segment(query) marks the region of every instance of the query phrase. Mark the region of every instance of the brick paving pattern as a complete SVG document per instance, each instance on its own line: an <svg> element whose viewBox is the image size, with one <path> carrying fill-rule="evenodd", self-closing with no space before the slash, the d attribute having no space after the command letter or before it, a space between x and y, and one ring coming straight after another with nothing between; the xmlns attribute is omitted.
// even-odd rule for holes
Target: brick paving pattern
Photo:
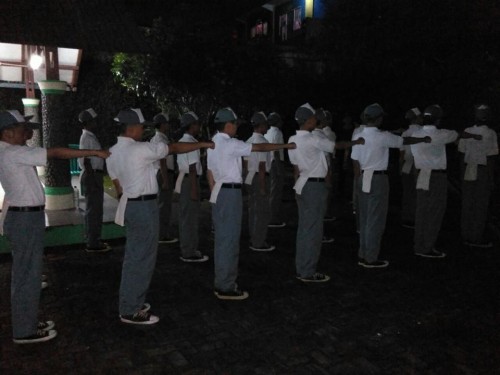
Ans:
<svg viewBox="0 0 500 375"><path fill-rule="evenodd" d="M462 246L459 237L459 205L452 193L438 245L449 255L443 260L416 259L412 254L412 231L400 227L398 221L397 194L394 192L381 257L392 262L388 269L370 270L357 266L357 240L353 219L346 205L340 219L325 226L327 233L335 237L335 243L324 245L318 271L328 273L333 279L326 284L306 285L295 279L294 261L296 221L296 207L289 189L285 206L289 226L270 230L270 240L277 245L277 250L268 254L249 251L246 223L244 219L241 247L239 285L251 294L246 301L220 301L213 296L213 263L187 264L179 261L179 247L171 245L160 245L156 270L147 300L161 320L157 325L146 327L128 326L119 322L117 309L123 242L114 242L114 251L104 254L88 254L80 247L46 249L45 273L49 276L50 287L42 292L41 308L45 317L55 321L59 337L47 343L19 346L13 344L11 338L9 295L10 260L8 256L0 258L0 374L289 374L500 374L499 249L472 250ZM203 202L202 251L213 256L213 239L210 234L208 202Z"/></svg>

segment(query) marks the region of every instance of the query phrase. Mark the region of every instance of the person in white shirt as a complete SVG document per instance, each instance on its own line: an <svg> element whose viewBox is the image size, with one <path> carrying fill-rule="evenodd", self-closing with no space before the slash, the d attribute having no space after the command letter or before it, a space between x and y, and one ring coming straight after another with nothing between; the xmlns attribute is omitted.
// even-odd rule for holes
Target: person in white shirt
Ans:
<svg viewBox="0 0 500 375"><path fill-rule="evenodd" d="M172 201L174 186L175 161L173 155L167 155L167 157L159 161L160 168L157 174L157 178L159 187L159 195L158 193L160 225L159 232L159 243L163 243L170 244L178 242L178 238L170 236L170 228L172 209ZM159 113L152 118L156 128L155 135L151 138L150 142L156 144L160 143L167 146L170 142L167 135L170 128L170 119L168 114L164 113Z"/></svg>
<svg viewBox="0 0 500 375"><path fill-rule="evenodd" d="M159 232L159 213L157 196L159 188L156 176L159 166L158 161L165 158L168 154L184 153L207 147L213 147L213 142L181 143L173 143L166 145L161 142L156 143L142 142L143 127L146 122L140 109L134 108L129 108L120 111L114 120L120 124L121 132L116 144L110 149L112 155L108 160L108 171L120 199L115 218L115 223L126 227L126 240L119 294L119 315L121 322L131 324L141 324L145 325L158 323L159 318L149 312L151 307L145 300L156 262Z"/></svg>
<svg viewBox="0 0 500 375"><path fill-rule="evenodd" d="M268 226L272 228L280 228L286 226L283 216L282 201L285 176L285 167L284 150L278 150L271 153L270 190L270 196L271 218L270 222ZM281 116L276 112L271 112L268 117L268 121L269 129L264 136L269 143L283 144L284 140L282 130L283 122Z"/></svg>
<svg viewBox="0 0 500 375"><path fill-rule="evenodd" d="M389 188L389 181L387 173L389 158L389 148L400 148L403 144L430 141L424 138L417 139L401 137L379 129L385 114L382 108L377 102L366 107L362 113L367 125L359 132L353 138L362 137L366 140L363 146L353 146L351 157L354 161L358 177L359 216L360 230L359 236L360 240L360 245L358 253L358 265L367 268L383 268L389 265L388 261L378 259L380 251L382 237L384 232L388 208Z"/></svg>
<svg viewBox="0 0 500 375"><path fill-rule="evenodd" d="M488 248L493 246L492 242L485 239L484 235L488 214L489 203L494 181L494 174L496 157L499 153L497 135L495 131L487 126L491 119L491 111L489 106L482 104L475 108L475 125L465 129L466 133L481 135L482 140L466 139L459 140L459 151L462 155L465 166L462 176L462 200L461 223L461 231L462 239L466 245L474 247Z"/></svg>
<svg viewBox="0 0 500 375"><path fill-rule="evenodd" d="M284 144L249 144L234 138L237 132L237 116L229 106L217 111L214 121L218 132L213 138L216 148L207 152L207 177L211 191L212 215L215 231L214 267L215 268L214 293L218 299L233 300L242 300L248 298L248 292L240 290L236 282L238 274L239 245L241 229L242 213L242 157L249 157L252 151L268 152L280 149L291 148L296 145Z"/></svg>
<svg viewBox="0 0 500 375"><path fill-rule="evenodd" d="M94 156L104 158L109 157L109 152L102 150L77 150L65 148L51 148L29 147L25 145L27 122L32 116L24 117L16 110L0 111L0 182L5 192L4 200L0 220L0 234L4 234L9 241L12 255L11 302L13 341L17 344L27 344L47 341L56 337L55 323L51 321L40 322L38 318L42 275L45 223L45 197L43 188L36 171L36 166L45 166L49 158L66 159Z"/></svg>
<svg viewBox="0 0 500 375"><path fill-rule="evenodd" d="M296 238L296 278L304 282L326 282L331 278L327 275L317 272L317 265L320 257L323 234L323 221L326 204L327 190L325 186L325 180L328 170L325 152L333 153L336 147L350 147L353 142L344 142L336 144L327 138L315 136L312 132L317 124L316 111L307 103L298 108L295 113L295 119L301 128L290 138L289 143L296 143L296 149L289 150L289 157L294 169L296 199L298 208L298 226ZM355 142L360 144L364 141L361 139Z"/></svg>
<svg viewBox="0 0 500 375"><path fill-rule="evenodd" d="M179 172L174 191L179 194L179 236L181 252L180 259L185 262L205 262L210 258L206 255L204 255L198 250L199 242L199 225L200 203L200 184L199 179L202 174L202 168L199 149L191 152L177 155L177 161ZM179 142L194 143L198 142L197 137L199 136L201 127L198 117L194 112L190 111L181 115L181 130L185 131Z"/></svg>
<svg viewBox="0 0 500 375"><path fill-rule="evenodd" d="M403 145L400 150L400 165L402 185L402 193L401 214L402 226L408 228L414 228L415 218L416 196L416 171L410 145ZM412 136L413 132L421 129L423 117L421 111L416 107L407 111L405 115L405 119L410 122L408 128L402 132L401 137L407 137Z"/></svg>
<svg viewBox="0 0 500 375"><path fill-rule="evenodd" d="M413 137L429 137L432 142L425 144L415 144L410 147L414 158L415 166L418 172L416 186L417 192L414 239L414 253L418 256L428 258L444 258L446 254L435 249L435 245L446 209L447 199L447 187L448 183L447 172L446 144L455 142L459 135L456 131L439 128L443 112L439 105L431 105L425 109L423 117L423 126L420 130L413 132ZM471 138L476 136L463 132L462 137Z"/></svg>
<svg viewBox="0 0 500 375"><path fill-rule="evenodd" d="M324 221L332 221L331 208L331 174L332 156L334 152L324 152L324 156L327 163L327 173L325 177L325 186L327 189L327 195L325 199ZM320 139L324 139L331 140L327 135L324 131L326 116L326 114L322 107L315 110L316 122L316 127L312 130L312 134ZM330 243L334 242L334 238L324 235L323 234L322 243ZM334 142L336 140L332 140Z"/></svg>
<svg viewBox="0 0 500 375"><path fill-rule="evenodd" d="M85 198L85 210L84 214L86 242L86 252L106 252L112 249L107 243L101 241L101 235L103 215L104 185L103 186L104 168L104 163L103 159L95 157L77 159L78 163L82 171L80 179L83 194ZM79 113L78 118L83 127L82 134L80 138L79 145L79 149L93 149L98 150L102 148L100 143L95 133L98 127L96 120L97 114L91 107Z"/></svg>
<svg viewBox="0 0 500 375"><path fill-rule="evenodd" d="M271 152L258 152L254 151L249 156L247 162L247 167L248 173L245 180L249 192L248 203L248 212L250 243L250 249L254 251L261 251L265 252L274 250L276 246L267 244L267 231L271 216L270 199L270 190L269 175L271 168ZM256 144L269 143L264 136L268 129L267 116L262 112L255 112L251 118L251 123L254 129L252 136L245 142L251 144Z"/></svg>

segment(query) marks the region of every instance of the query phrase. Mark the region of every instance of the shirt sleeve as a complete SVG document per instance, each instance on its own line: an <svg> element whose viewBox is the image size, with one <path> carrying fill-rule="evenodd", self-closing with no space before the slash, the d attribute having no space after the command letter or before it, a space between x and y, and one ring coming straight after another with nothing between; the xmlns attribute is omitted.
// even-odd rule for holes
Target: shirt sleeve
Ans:
<svg viewBox="0 0 500 375"><path fill-rule="evenodd" d="M169 151L168 145L162 142L158 143L146 143L148 142L142 144L146 147L144 147L144 156L147 160L154 161L164 158L168 155L168 151Z"/></svg>
<svg viewBox="0 0 500 375"><path fill-rule="evenodd" d="M335 142L330 141L328 138L319 137L315 137L315 143L317 147L318 148L322 151L330 153L334 153L333 152L335 148Z"/></svg>
<svg viewBox="0 0 500 375"><path fill-rule="evenodd" d="M352 145L351 155L351 159L354 160L359 160L359 154L361 151L361 145L354 145L353 147ZM356 139L358 138L357 136Z"/></svg>
<svg viewBox="0 0 500 375"><path fill-rule="evenodd" d="M225 144L230 147L229 153L234 156L239 157L248 156L251 154L252 148L252 144L243 142L243 141L232 138L229 142Z"/></svg>
<svg viewBox="0 0 500 375"><path fill-rule="evenodd" d="M400 149L403 144L403 138L400 136L393 134L389 132L384 132L384 146L391 148L396 148Z"/></svg>
<svg viewBox="0 0 500 375"><path fill-rule="evenodd" d="M431 135L431 144L446 144L454 142L458 137L458 133L453 130L441 129L435 133Z"/></svg>
<svg viewBox="0 0 500 375"><path fill-rule="evenodd" d="M490 144L488 148L487 156L491 156L498 155L499 153L499 149L498 144L497 135L495 131L491 130L491 139Z"/></svg>
<svg viewBox="0 0 500 375"><path fill-rule="evenodd" d="M15 162L21 165L36 166L46 166L47 162L47 151L45 148L37 147L19 146L19 150L16 154Z"/></svg>
<svg viewBox="0 0 500 375"><path fill-rule="evenodd" d="M298 152L294 149L287 149L288 153L291 164L297 165L298 163L296 157L296 152ZM293 136L289 138L288 143L290 143L294 142L294 136Z"/></svg>

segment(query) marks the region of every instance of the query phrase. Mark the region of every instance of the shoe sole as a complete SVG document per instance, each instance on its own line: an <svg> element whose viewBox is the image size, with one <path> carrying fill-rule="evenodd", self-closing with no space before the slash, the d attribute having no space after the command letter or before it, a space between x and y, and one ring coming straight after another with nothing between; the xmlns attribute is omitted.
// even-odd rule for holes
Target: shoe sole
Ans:
<svg viewBox="0 0 500 375"><path fill-rule="evenodd" d="M84 250L88 253L103 253L108 252L112 250L112 247L107 247L103 249L91 249L87 248Z"/></svg>
<svg viewBox="0 0 500 375"><path fill-rule="evenodd" d="M205 262L209 260L209 257L207 256L203 256L203 258L197 259L189 259L181 257L179 257L180 260L187 263L200 263Z"/></svg>
<svg viewBox="0 0 500 375"><path fill-rule="evenodd" d="M151 325L155 324L159 322L159 318L153 319L155 320L141 321L133 321L120 317L120 321L123 323L127 324L142 325Z"/></svg>
<svg viewBox="0 0 500 375"><path fill-rule="evenodd" d="M469 243L465 243L466 246L480 248L492 248L493 246L493 244L492 243L486 244L479 244Z"/></svg>
<svg viewBox="0 0 500 375"><path fill-rule="evenodd" d="M389 263L382 265L370 265L365 263L359 262L358 261L358 265L365 268L385 268L389 266Z"/></svg>
<svg viewBox="0 0 500 375"><path fill-rule="evenodd" d="M432 259L431 258L439 259L447 257L446 256L446 254L440 255L433 255L429 254L415 253L415 255L420 257Z"/></svg>
<svg viewBox="0 0 500 375"><path fill-rule="evenodd" d="M317 283L326 282L330 280L330 278L331 277L327 276L323 279L319 280L305 279L297 277L297 279L303 282L308 283Z"/></svg>
<svg viewBox="0 0 500 375"><path fill-rule="evenodd" d="M13 339L13 342L17 344L26 344L39 343L49 341L56 337L57 335L57 331L53 330L50 330L48 335L42 338L34 339L28 339L30 340L22 339Z"/></svg>
<svg viewBox="0 0 500 375"><path fill-rule="evenodd" d="M215 296L219 299L224 300L243 300L248 298L249 296L248 292L242 292L244 293L240 296L232 296L222 295L217 292L214 292Z"/></svg>
<svg viewBox="0 0 500 375"><path fill-rule="evenodd" d="M286 226L286 224L276 224L272 225L268 225L269 228L281 228Z"/></svg>
<svg viewBox="0 0 500 375"><path fill-rule="evenodd" d="M271 246L270 248L255 248L250 246L249 249L253 251L260 252L269 252L275 250L275 246Z"/></svg>
<svg viewBox="0 0 500 375"><path fill-rule="evenodd" d="M336 240L332 239L330 240L322 240L322 243L332 243Z"/></svg>
<svg viewBox="0 0 500 375"><path fill-rule="evenodd" d="M163 244L171 244L179 242L179 240L177 239L168 241L163 240L159 240L158 243Z"/></svg>

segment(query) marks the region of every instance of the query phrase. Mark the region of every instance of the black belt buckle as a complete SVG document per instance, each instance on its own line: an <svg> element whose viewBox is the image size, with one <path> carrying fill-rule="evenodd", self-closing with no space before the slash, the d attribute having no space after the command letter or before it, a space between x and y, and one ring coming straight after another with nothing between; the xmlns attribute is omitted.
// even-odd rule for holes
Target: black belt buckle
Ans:
<svg viewBox="0 0 500 375"><path fill-rule="evenodd" d="M157 198L157 195L155 194L152 194L148 195L144 195L134 198L129 198L128 201L144 201L153 200Z"/></svg>
<svg viewBox="0 0 500 375"><path fill-rule="evenodd" d="M43 211L45 207L46 206L42 205L40 206L10 206L8 209L8 211L19 212L36 212Z"/></svg>
<svg viewBox="0 0 500 375"><path fill-rule="evenodd" d="M237 189L241 189L242 185L241 183L223 183L221 187L224 188Z"/></svg>
<svg viewBox="0 0 500 375"><path fill-rule="evenodd" d="M324 182L325 180L325 178L317 178L312 177L308 178L308 181L311 182Z"/></svg>

